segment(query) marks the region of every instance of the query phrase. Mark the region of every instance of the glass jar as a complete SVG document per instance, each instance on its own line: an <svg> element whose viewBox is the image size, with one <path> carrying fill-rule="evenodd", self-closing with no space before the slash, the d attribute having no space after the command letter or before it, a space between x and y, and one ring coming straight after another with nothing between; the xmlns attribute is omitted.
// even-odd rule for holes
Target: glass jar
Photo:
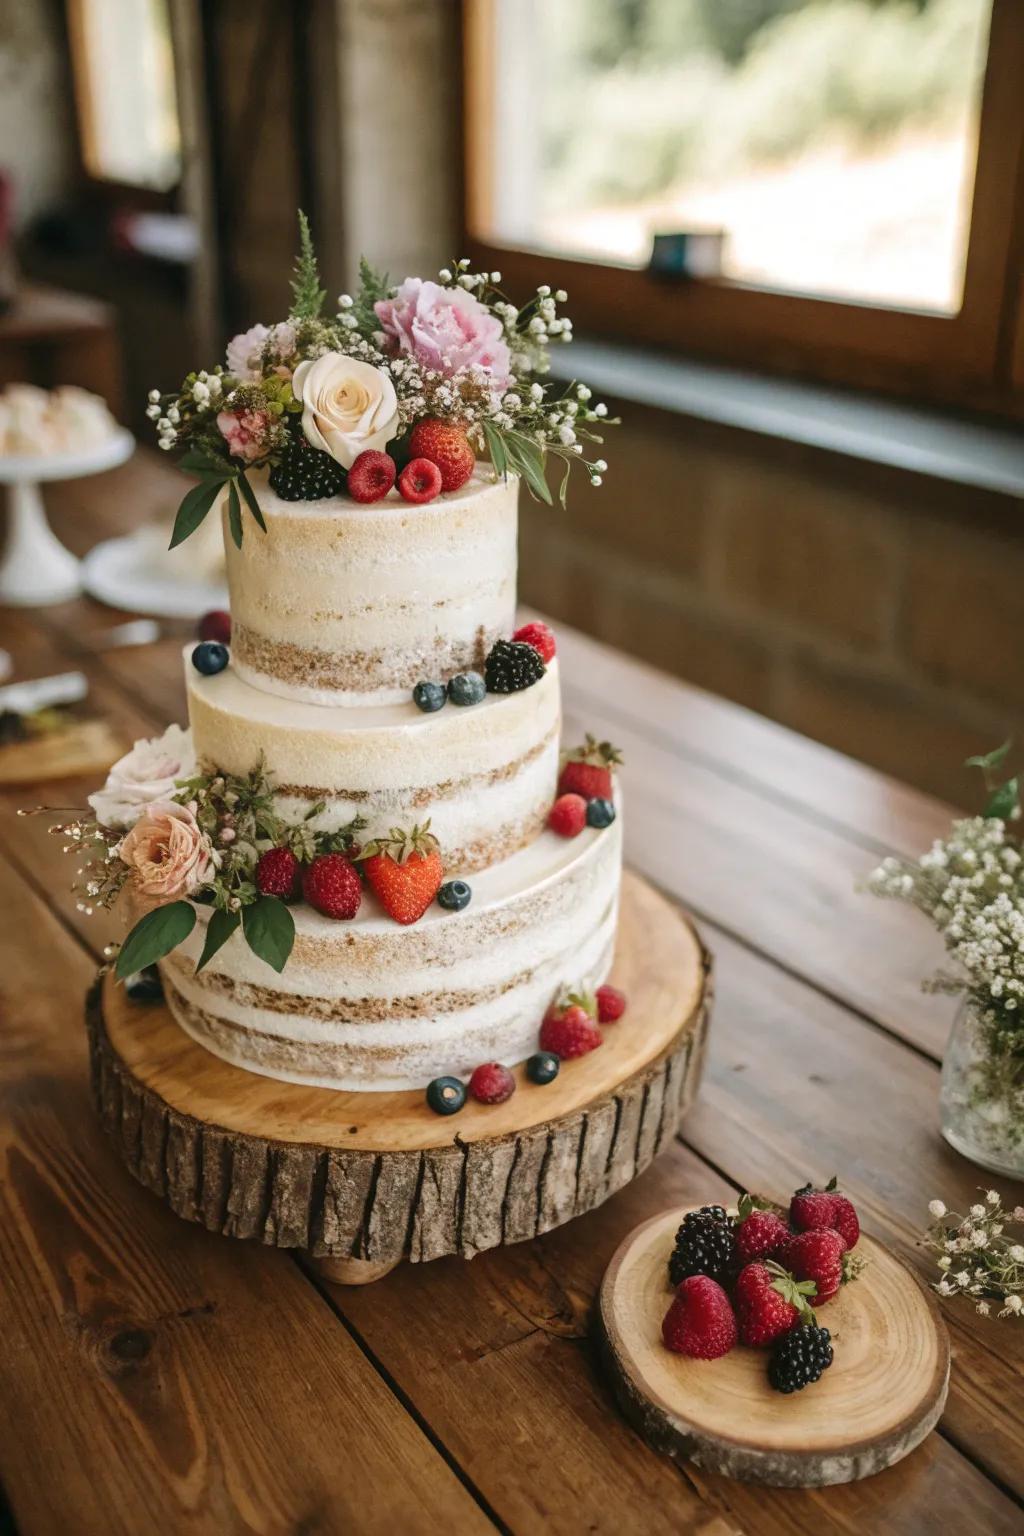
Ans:
<svg viewBox="0 0 1024 1536"><path fill-rule="evenodd" d="M1024 1054L994 1056L990 1049L989 1032L968 1000L963 1000L956 1014L943 1060L940 1107L942 1134L949 1144L973 1162L989 1170L1018 1178L1024 1177Z"/></svg>

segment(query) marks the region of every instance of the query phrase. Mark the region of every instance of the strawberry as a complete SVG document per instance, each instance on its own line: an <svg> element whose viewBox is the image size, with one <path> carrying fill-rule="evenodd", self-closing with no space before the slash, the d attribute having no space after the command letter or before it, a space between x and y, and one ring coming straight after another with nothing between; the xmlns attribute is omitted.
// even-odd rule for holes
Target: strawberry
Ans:
<svg viewBox="0 0 1024 1536"><path fill-rule="evenodd" d="M661 1338L668 1349L697 1359L712 1360L722 1357L733 1348L737 1340L736 1318L726 1293L716 1281L704 1275L695 1275L682 1281L663 1321Z"/></svg>
<svg viewBox="0 0 1024 1536"><path fill-rule="evenodd" d="M606 984L597 988L596 994L598 1022L602 1024L614 1022L621 1018L627 1008L627 999L625 993L610 985Z"/></svg>
<svg viewBox="0 0 1024 1536"><path fill-rule="evenodd" d="M586 824L587 810L587 802L583 797L577 794L570 793L561 795L554 803L548 815L548 826L561 837L570 838L577 836L583 829Z"/></svg>
<svg viewBox="0 0 1024 1536"><path fill-rule="evenodd" d="M580 795L586 800L598 798L613 800L613 768L622 762L621 753L608 742L598 743L593 736L588 734L583 745L570 752L565 759L558 784L558 794L572 793Z"/></svg>
<svg viewBox="0 0 1024 1536"><path fill-rule="evenodd" d="M428 417L417 423L410 436L409 451L413 459L422 458L436 465L441 475L441 489L447 493L461 488L471 477L475 464L475 456L463 428L456 424Z"/></svg>
<svg viewBox="0 0 1024 1536"><path fill-rule="evenodd" d="M294 852L289 847L281 846L269 850L260 857L255 869L255 883L262 894L275 896L287 902L298 900L302 892L302 867Z"/></svg>
<svg viewBox="0 0 1024 1536"><path fill-rule="evenodd" d="M340 853L332 852L315 857L303 872L302 889L306 901L325 916L338 920L349 920L355 917L362 899L362 886L357 872L350 860Z"/></svg>
<svg viewBox="0 0 1024 1536"><path fill-rule="evenodd" d="M860 1232L859 1222L855 1208L850 1200L836 1190L837 1180L833 1177L824 1190L816 1190L809 1184L794 1192L790 1207L790 1218L793 1226L799 1231L829 1229L838 1231L843 1238L848 1249L852 1249L859 1240Z"/></svg>
<svg viewBox="0 0 1024 1536"><path fill-rule="evenodd" d="M425 458L414 458L407 463L398 478L398 488L401 495L407 502L414 504L424 504L433 500L441 490L441 472L438 467Z"/></svg>
<svg viewBox="0 0 1024 1536"><path fill-rule="evenodd" d="M741 1270L735 1284L733 1295L741 1343L753 1346L769 1345L788 1332L798 1323L802 1314L809 1315L808 1300L815 1290L812 1282L797 1282L793 1276L772 1260L765 1263L749 1263Z"/></svg>
<svg viewBox="0 0 1024 1536"><path fill-rule="evenodd" d="M506 1066L496 1062L482 1064L475 1069L469 1081L468 1090L471 1097L484 1104L499 1104L508 1100L515 1093L516 1083L514 1076Z"/></svg>
<svg viewBox="0 0 1024 1536"><path fill-rule="evenodd" d="M437 839L429 832L430 821L415 827L408 831L393 827L388 837L373 839L364 846L359 857L369 883L389 915L400 924L410 925L418 921L433 901L443 880L444 870Z"/></svg>
<svg viewBox="0 0 1024 1536"><path fill-rule="evenodd" d="M773 1257L783 1248L792 1235L785 1223L775 1211L752 1208L744 1216L744 1204L741 1200L739 1209L741 1220L736 1229L736 1246L741 1261L745 1263Z"/></svg>
<svg viewBox="0 0 1024 1536"><path fill-rule="evenodd" d="M556 646L554 634L546 624L538 621L529 623L516 630L512 637L513 642L530 644L539 654L545 665L550 664L556 653Z"/></svg>
<svg viewBox="0 0 1024 1536"><path fill-rule="evenodd" d="M780 1261L799 1282L813 1282L816 1289L811 1299L812 1306L818 1306L835 1296L844 1278L843 1258L846 1252L846 1243L838 1232L826 1229L815 1229L799 1233L791 1238L780 1254Z"/></svg>
<svg viewBox="0 0 1024 1536"><path fill-rule="evenodd" d="M579 1057L599 1047L604 1041L595 1019L596 1004L593 999L581 994L570 993L563 999L559 999L552 1003L545 1014L540 1033L539 1042L542 1049L553 1053L563 1059Z"/></svg>
<svg viewBox="0 0 1024 1536"><path fill-rule="evenodd" d="M374 450L365 450L357 456L348 472L347 489L350 496L359 503L372 503L387 495L395 484L396 468L394 460L386 453Z"/></svg>

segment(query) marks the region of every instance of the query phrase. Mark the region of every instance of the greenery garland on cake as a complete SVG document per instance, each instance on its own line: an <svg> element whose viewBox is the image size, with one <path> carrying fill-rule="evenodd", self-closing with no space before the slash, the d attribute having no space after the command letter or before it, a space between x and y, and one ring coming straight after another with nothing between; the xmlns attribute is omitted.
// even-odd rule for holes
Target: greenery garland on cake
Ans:
<svg viewBox="0 0 1024 1536"><path fill-rule="evenodd" d="M419 504L468 481L477 456L486 452L497 475L519 474L536 500L553 503L544 467L554 458L563 464L558 496L564 506L570 470L578 463L598 486L608 465L587 455L587 445L603 442L597 430L612 420L585 384L550 382L549 345L572 341L572 321L558 310L567 294L542 284L524 305L515 304L502 292L499 272L470 272L467 258L442 269L434 281L410 276L395 286L362 259L358 292L340 295L334 317L323 315L326 300L307 219L299 212L300 250L292 282L292 305L286 321L256 325L230 342L224 365L189 373L177 392L150 391L148 409L164 451L184 450L178 465L198 480L181 501L170 547L194 533L225 490L230 533L240 548L245 510L262 530L266 527L249 471L267 468L272 489L287 500L311 500L348 493L356 501L373 502L396 485L405 499Z"/></svg>

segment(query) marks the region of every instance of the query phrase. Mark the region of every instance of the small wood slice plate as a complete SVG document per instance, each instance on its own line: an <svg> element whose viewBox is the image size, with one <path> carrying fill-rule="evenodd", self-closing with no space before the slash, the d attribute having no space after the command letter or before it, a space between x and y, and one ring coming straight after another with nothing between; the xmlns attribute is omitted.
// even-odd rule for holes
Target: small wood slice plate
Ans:
<svg viewBox="0 0 1024 1536"><path fill-rule="evenodd" d="M72 721L55 731L20 742L10 743L0 748L0 785L37 784L87 774L104 773L128 748L104 720Z"/></svg>
<svg viewBox="0 0 1024 1536"><path fill-rule="evenodd" d="M676 1229L687 1211L684 1207L657 1216L634 1230L614 1255L602 1283L599 1318L605 1355L621 1407L632 1424L653 1447L676 1458L740 1480L778 1486L811 1487L839 1484L871 1476L907 1456L937 1424L947 1398L950 1344L934 1298L898 1258L876 1241L862 1236L856 1252L868 1261L861 1276L821 1309L822 1322L832 1334L836 1358L818 1383L788 1397L767 1386L768 1351L739 1346L718 1361L698 1361L670 1352L661 1341L661 1324L673 1297L666 1271Z"/></svg>

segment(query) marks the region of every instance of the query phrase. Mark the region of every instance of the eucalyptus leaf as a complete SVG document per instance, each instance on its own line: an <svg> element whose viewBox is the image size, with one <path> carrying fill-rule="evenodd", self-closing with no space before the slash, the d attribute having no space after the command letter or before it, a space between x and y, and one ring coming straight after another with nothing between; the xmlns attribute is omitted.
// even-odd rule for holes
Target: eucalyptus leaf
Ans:
<svg viewBox="0 0 1024 1536"><path fill-rule="evenodd" d="M228 510L229 526L233 542L239 550L242 546L243 536L240 500L236 481L232 480L229 485L228 496Z"/></svg>
<svg viewBox="0 0 1024 1536"><path fill-rule="evenodd" d="M256 496L243 469L238 476L238 486L255 521L262 531L266 533L266 524Z"/></svg>
<svg viewBox="0 0 1024 1536"><path fill-rule="evenodd" d="M483 424L485 438L492 464L496 474L507 480L508 468L508 461L502 435L492 422L485 420Z"/></svg>
<svg viewBox="0 0 1024 1536"><path fill-rule="evenodd" d="M220 492L223 481L205 481L191 488L180 504L176 517L169 548L173 549L183 542L200 526Z"/></svg>
<svg viewBox="0 0 1024 1536"><path fill-rule="evenodd" d="M203 950L196 967L196 975L202 970L223 946L240 925L241 918L239 913L216 910L211 915L207 928Z"/></svg>
<svg viewBox="0 0 1024 1536"><path fill-rule="evenodd" d="M253 952L279 973L283 970L290 955L294 940L294 920L286 905L276 897L263 895L256 902L242 908L242 925L244 937Z"/></svg>
<svg viewBox="0 0 1024 1536"><path fill-rule="evenodd" d="M155 909L142 918L133 928L122 945L115 966L116 976L122 980L152 964L178 946L190 933L196 922L195 909L187 901L178 901Z"/></svg>

